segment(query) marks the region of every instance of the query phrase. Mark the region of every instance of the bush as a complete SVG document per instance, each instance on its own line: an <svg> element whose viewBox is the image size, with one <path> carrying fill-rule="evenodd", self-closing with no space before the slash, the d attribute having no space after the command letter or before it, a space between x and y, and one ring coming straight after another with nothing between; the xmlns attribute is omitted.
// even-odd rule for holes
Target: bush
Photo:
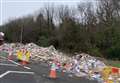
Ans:
<svg viewBox="0 0 120 83"><path fill-rule="evenodd" d="M97 57L101 57L102 55L99 49L100 48L90 48L88 52L90 52L88 53Z"/></svg>
<svg viewBox="0 0 120 83"><path fill-rule="evenodd" d="M116 45L116 46L109 48L107 52L108 54L107 58L112 59L116 59L120 60L120 45Z"/></svg>
<svg viewBox="0 0 120 83"><path fill-rule="evenodd" d="M49 46L49 39L48 38L44 36L40 36L38 41L37 44L41 46L45 47Z"/></svg>

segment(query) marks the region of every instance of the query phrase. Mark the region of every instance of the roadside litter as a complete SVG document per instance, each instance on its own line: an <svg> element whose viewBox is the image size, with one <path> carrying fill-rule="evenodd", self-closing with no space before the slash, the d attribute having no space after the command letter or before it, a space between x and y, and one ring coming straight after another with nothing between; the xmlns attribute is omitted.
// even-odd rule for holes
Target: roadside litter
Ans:
<svg viewBox="0 0 120 83"><path fill-rule="evenodd" d="M103 82L110 83L120 83L120 70L119 68L111 67L106 66L103 62L88 54L84 53L77 54L72 57L69 57L65 54L55 49L54 46L45 47L41 47L33 43L26 44L26 45L18 43L12 43L10 44L6 43L0 47L0 55L3 51L4 52L4 56L7 56L9 53L9 57L11 60L11 55L15 57L16 55L16 58L23 61L22 64L27 64L24 62L36 63L40 63L41 61L46 62L49 64L53 64L52 61L55 60L56 60L57 64L56 62L57 67L56 67L55 71L52 71L51 69L50 76L51 78L55 78L57 77L56 74L57 70L59 70L63 72L63 73L65 72L72 76L72 77L74 76L81 77L85 77L92 80L96 80L100 82L101 83L105 83ZM25 54L22 52L24 50L22 49L26 50ZM22 55L21 52L23 53ZM23 57L24 54L25 56ZM29 53L26 53L27 52Z"/></svg>

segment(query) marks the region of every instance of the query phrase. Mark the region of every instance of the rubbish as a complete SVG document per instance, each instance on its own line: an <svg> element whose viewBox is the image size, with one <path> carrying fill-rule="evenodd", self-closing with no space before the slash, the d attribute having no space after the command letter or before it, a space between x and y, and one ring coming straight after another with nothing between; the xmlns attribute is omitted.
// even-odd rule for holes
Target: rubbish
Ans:
<svg viewBox="0 0 120 83"><path fill-rule="evenodd" d="M90 79L98 81L98 83L103 83L104 80L103 80L101 75L100 72L95 72L91 75Z"/></svg>
<svg viewBox="0 0 120 83"><path fill-rule="evenodd" d="M22 60L22 64L24 65L27 64L26 62L36 63L45 62L49 64L50 64L54 65L50 62L52 62L52 60L56 60L57 62L57 67L55 63L56 68L55 69L51 69L50 72L49 76L55 78L57 77L56 72L56 71L60 69L60 71L64 70L63 75L65 71L67 73L72 77L72 76L83 77L87 77L92 78L99 81L106 80L109 78L111 68L106 68L107 66L101 61L97 59L97 58L85 53L82 53L76 54L72 57L70 57L66 54L59 51L55 49L55 47L51 45L52 46L46 47L41 47L33 43L29 43L24 45L25 44L15 43L4 43L1 47L1 52L3 52L3 49L5 53L8 53L8 54L5 55L5 56L9 54L9 51L8 49L12 48L12 54L15 56L13 57L19 58L17 59ZM23 48L28 51L26 54L23 54ZM96 72L100 73L98 74L94 73ZM26 55L27 56L22 56L22 55ZM114 78L113 75L112 78Z"/></svg>
<svg viewBox="0 0 120 83"><path fill-rule="evenodd" d="M116 79L118 80L118 83L120 83L120 78Z"/></svg>
<svg viewBox="0 0 120 83"><path fill-rule="evenodd" d="M94 72L94 74L92 76L93 79L98 79L102 76L98 73L100 72Z"/></svg>
<svg viewBox="0 0 120 83"><path fill-rule="evenodd" d="M115 73L118 74L119 73L119 69L115 67L112 67L112 73L115 74Z"/></svg>
<svg viewBox="0 0 120 83"><path fill-rule="evenodd" d="M107 81L109 77L109 76L111 73L111 67L105 67L102 72L102 77L104 81Z"/></svg>
<svg viewBox="0 0 120 83"><path fill-rule="evenodd" d="M12 53L12 49L8 49L8 59L11 60L13 59Z"/></svg>
<svg viewBox="0 0 120 83"><path fill-rule="evenodd" d="M75 73L75 76L80 77L88 77L87 73L80 71L79 73Z"/></svg>

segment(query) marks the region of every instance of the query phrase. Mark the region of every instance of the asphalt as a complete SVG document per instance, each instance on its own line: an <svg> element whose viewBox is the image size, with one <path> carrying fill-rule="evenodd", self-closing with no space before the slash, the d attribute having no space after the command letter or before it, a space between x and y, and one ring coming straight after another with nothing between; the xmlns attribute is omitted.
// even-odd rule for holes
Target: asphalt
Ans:
<svg viewBox="0 0 120 83"><path fill-rule="evenodd" d="M21 74L20 74L11 73L7 75L0 80L0 83L36 83L36 80L35 80L33 75Z"/></svg>
<svg viewBox="0 0 120 83"><path fill-rule="evenodd" d="M31 63L27 65L26 66L26 67L19 65L17 65L6 59L0 58L0 83L96 83L98 82L91 80L86 79L88 78L73 77L75 76L70 77L69 74L63 73L65 74L61 74L61 72L57 72L57 79L50 79L49 76L50 67L45 63ZM31 69L28 69L29 67ZM26 68L27 66L28 68ZM7 71L7 75L6 73Z"/></svg>

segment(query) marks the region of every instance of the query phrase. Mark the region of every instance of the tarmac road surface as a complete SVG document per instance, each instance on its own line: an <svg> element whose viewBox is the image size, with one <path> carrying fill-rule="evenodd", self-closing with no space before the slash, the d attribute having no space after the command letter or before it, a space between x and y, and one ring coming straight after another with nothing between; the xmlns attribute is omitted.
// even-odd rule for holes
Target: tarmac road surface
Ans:
<svg viewBox="0 0 120 83"><path fill-rule="evenodd" d="M50 79L49 76L49 70L50 70L49 66L45 63L32 63L25 66L18 65L20 64L12 61L9 61L6 59L0 57L0 83L97 83L96 81L85 79L87 78L83 78L73 77L75 76L71 77L70 77L66 74L57 73L57 79Z"/></svg>

